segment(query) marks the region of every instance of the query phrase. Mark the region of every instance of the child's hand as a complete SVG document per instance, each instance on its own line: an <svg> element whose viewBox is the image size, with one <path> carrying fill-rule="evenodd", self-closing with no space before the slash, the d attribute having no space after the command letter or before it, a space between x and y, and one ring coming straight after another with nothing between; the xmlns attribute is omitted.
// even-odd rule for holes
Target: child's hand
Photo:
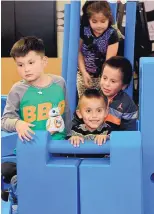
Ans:
<svg viewBox="0 0 154 214"><path fill-rule="evenodd" d="M19 137L21 141L27 140L28 141L32 140L32 135L31 137L30 132L31 134L35 134L35 132L31 130L30 126L31 127L34 127L35 125L29 123L21 120L19 120L16 122L16 126L15 127Z"/></svg>
<svg viewBox="0 0 154 214"><path fill-rule="evenodd" d="M82 137L78 136L73 136L70 138L68 139L70 140L72 145L74 145L74 147L79 147L80 142L83 143L84 143L84 141Z"/></svg>
<svg viewBox="0 0 154 214"><path fill-rule="evenodd" d="M97 135L94 140L94 144L95 143L99 145L102 145L104 143L105 145L107 139L108 140L109 139L109 135Z"/></svg>
<svg viewBox="0 0 154 214"><path fill-rule="evenodd" d="M84 74L83 72L83 77L84 83L86 88L90 88L92 83L92 80L89 74L87 73L89 72L85 72Z"/></svg>

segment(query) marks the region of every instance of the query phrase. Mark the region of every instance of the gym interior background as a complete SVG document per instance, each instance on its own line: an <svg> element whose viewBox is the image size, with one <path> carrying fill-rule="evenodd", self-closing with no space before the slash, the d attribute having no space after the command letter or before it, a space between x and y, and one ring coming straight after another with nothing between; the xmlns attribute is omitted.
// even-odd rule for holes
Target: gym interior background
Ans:
<svg viewBox="0 0 154 214"><path fill-rule="evenodd" d="M39 37L44 40L46 50L46 54L49 58L49 62L45 72L61 75L62 63L63 38L64 28L64 5L70 1L5 1L1 1L1 12L2 10L1 19L1 43L2 81L2 94L7 94L14 83L20 79L16 71L16 67L13 59L9 55L10 50L12 46L17 40L23 36L34 35ZM135 41L134 78L134 100L138 105L138 92L139 88L138 75L139 75L138 70L139 70L138 65L140 57L145 56L149 56L154 57L154 1L147 1L145 2L137 2L136 29ZM117 17L117 21L118 27L124 35L125 33L125 4L118 3ZM82 1L81 6L83 5L85 1Z"/></svg>

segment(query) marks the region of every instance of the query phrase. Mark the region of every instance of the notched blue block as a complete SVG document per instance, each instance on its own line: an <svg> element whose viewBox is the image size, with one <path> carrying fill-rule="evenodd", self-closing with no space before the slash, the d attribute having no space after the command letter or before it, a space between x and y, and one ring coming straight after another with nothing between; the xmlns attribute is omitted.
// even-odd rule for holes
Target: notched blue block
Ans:
<svg viewBox="0 0 154 214"><path fill-rule="evenodd" d="M37 132L36 130L36 135L34 138L33 142L22 144L18 141L17 148L17 158L18 180L19 211L20 214L35 214L33 213L42 214L42 213L49 214L53 213L56 214L66 213L69 214L79 214L79 194L78 165L80 164L80 160L76 160L65 158L55 159L57 158L52 158L52 154L49 153L48 149L48 145L50 141L50 135L46 132L41 131Z"/></svg>
<svg viewBox="0 0 154 214"><path fill-rule="evenodd" d="M141 141L140 132L114 132L111 134L110 147L110 160L103 158L99 160L83 160L80 165L79 169L80 177L80 198L81 214L91 214L95 213L100 214L103 212L107 214L115 214L115 212L119 214L142 214L142 186L141 181L142 177L141 168L142 164L141 145Z"/></svg>

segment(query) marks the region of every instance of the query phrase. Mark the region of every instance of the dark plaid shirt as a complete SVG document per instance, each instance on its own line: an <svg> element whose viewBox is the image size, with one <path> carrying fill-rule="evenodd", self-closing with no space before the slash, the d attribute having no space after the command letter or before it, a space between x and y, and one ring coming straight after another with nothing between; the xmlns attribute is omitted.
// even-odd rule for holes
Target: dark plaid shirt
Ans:
<svg viewBox="0 0 154 214"><path fill-rule="evenodd" d="M111 129L109 125L105 123L103 123L100 127L93 131L89 131L86 127L86 125L82 122L84 121L80 120L79 123L73 126L71 132L71 136L78 136L82 137L86 140L94 140L97 134L98 135L106 135L110 134L111 130Z"/></svg>

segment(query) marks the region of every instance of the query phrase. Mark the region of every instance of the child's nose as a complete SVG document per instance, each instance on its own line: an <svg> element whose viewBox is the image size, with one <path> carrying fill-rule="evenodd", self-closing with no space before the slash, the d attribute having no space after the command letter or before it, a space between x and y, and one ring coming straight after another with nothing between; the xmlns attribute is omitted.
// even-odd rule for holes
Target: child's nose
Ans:
<svg viewBox="0 0 154 214"><path fill-rule="evenodd" d="M98 23L98 27L101 28L102 24L101 26L101 23Z"/></svg>
<svg viewBox="0 0 154 214"><path fill-rule="evenodd" d="M29 66L25 66L25 72L28 72L29 70Z"/></svg>
<svg viewBox="0 0 154 214"><path fill-rule="evenodd" d="M97 117L97 116L96 112L93 112L92 115L93 118Z"/></svg>
<svg viewBox="0 0 154 214"><path fill-rule="evenodd" d="M111 85L110 84L110 83L107 79L105 82L106 87L107 86Z"/></svg>

